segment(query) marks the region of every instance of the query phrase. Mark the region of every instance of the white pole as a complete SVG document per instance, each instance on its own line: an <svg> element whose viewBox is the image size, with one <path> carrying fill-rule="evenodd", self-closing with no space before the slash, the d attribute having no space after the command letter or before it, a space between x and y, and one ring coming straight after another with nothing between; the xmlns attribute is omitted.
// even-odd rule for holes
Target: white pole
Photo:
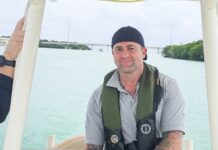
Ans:
<svg viewBox="0 0 218 150"><path fill-rule="evenodd" d="M216 7L217 19L218 21L218 3L217 1Z"/></svg>
<svg viewBox="0 0 218 150"><path fill-rule="evenodd" d="M184 142L185 150L194 150L193 145L193 140L185 140Z"/></svg>
<svg viewBox="0 0 218 150"><path fill-rule="evenodd" d="M45 0L30 0L29 9L27 15L26 26L26 30L22 50L17 61L14 78L12 98L10 110L9 119L4 145L4 150L20 150L23 134L24 123L28 105L28 101L31 89L32 78L34 69L35 62L40 34L41 26L44 10L45 4Z"/></svg>
<svg viewBox="0 0 218 150"><path fill-rule="evenodd" d="M55 145L55 137L56 136L52 135L48 137L47 142L47 150L52 150L52 149Z"/></svg>
<svg viewBox="0 0 218 150"><path fill-rule="evenodd" d="M215 0L203 0L201 1L202 13L202 21L203 31L204 51L205 63L207 87L208 107L209 112L210 128L211 138L212 150L218 150L218 119L217 115L218 101L218 66L217 68L218 62L218 21L216 9L216 5L217 1Z"/></svg>

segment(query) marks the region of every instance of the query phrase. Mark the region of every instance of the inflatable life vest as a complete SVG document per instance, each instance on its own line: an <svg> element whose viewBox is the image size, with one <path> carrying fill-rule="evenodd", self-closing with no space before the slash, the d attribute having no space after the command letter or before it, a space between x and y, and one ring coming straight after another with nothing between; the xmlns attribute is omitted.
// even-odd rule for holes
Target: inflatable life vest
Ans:
<svg viewBox="0 0 218 150"><path fill-rule="evenodd" d="M125 145L124 140L121 129L121 121L119 109L119 91L115 88L107 86L106 85L109 80L113 74L117 70L114 70L107 74L105 77L103 85L103 90L101 95L102 103L102 112L104 129L105 137L105 146L106 150L153 150L160 141L160 139L156 137L156 120L155 113L157 110L160 100L161 100L162 90L158 76L158 70L154 67L148 64L144 64L144 70L142 75L139 81L137 112L136 116L137 126L137 136L136 134L137 141L133 141L133 142Z"/></svg>

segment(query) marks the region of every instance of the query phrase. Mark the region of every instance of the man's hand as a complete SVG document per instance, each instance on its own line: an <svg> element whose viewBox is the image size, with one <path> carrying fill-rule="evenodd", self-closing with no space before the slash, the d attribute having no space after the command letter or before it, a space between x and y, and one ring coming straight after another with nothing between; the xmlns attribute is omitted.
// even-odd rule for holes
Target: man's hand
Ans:
<svg viewBox="0 0 218 150"><path fill-rule="evenodd" d="M22 46L24 38L24 33L26 32L22 31L22 29L25 19L25 17L24 17L22 18L18 21L16 26L10 38L4 53L5 58L8 60L14 60L16 59L18 54L22 48Z"/></svg>
<svg viewBox="0 0 218 150"><path fill-rule="evenodd" d="M163 141L157 146L156 145L155 150L182 150L183 134L183 132L179 131L169 131L171 132L164 133L163 137Z"/></svg>
<svg viewBox="0 0 218 150"><path fill-rule="evenodd" d="M4 52L4 55L7 60L12 60L12 61L16 59L20 51L21 51L24 38L24 31L22 31L22 28L25 20L25 16L18 21L16 26L11 36ZM14 67L8 66L3 66L1 67L0 68L0 73L13 78L14 72Z"/></svg>

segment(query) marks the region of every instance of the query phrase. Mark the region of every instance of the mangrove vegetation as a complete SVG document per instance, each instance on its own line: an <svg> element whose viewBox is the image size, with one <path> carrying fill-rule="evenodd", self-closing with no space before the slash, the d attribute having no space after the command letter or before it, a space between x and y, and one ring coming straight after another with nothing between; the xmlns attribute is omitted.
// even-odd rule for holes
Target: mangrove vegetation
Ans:
<svg viewBox="0 0 218 150"><path fill-rule="evenodd" d="M48 48L64 49L68 49L81 50L91 50L91 48L90 48L86 45L85 44L81 44L74 42L57 41L56 41L40 40L39 45L39 47Z"/></svg>
<svg viewBox="0 0 218 150"><path fill-rule="evenodd" d="M180 59L191 60L200 61L204 61L203 47L203 43L202 40L198 40L200 41L195 41L191 43L178 45L169 45L163 48L162 55L165 57Z"/></svg>

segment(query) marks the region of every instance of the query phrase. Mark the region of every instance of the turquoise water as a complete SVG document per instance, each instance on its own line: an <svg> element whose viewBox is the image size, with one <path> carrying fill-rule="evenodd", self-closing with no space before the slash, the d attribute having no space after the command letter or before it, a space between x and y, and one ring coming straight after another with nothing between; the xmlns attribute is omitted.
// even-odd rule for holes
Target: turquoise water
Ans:
<svg viewBox="0 0 218 150"><path fill-rule="evenodd" d="M102 83L104 74L115 67L111 53L112 52L84 51L80 51L49 49L40 48L38 53L33 82L32 89L27 117L25 125L23 142L22 145L22 150L41 150L45 149L46 142L48 135L56 135L56 139L57 143L77 135L84 135L84 130L85 114L88 101L92 91L98 87ZM209 150L211 149L210 145L206 91L204 63L200 62L179 60L166 58L161 57L155 50L149 50L148 63L158 66L160 72L164 73L176 79L178 82L186 100L186 132L185 139L192 139L194 142L194 150ZM7 119L6 122L0 125L0 149L2 149L7 122ZM4 47L0 47L1 52Z"/></svg>

